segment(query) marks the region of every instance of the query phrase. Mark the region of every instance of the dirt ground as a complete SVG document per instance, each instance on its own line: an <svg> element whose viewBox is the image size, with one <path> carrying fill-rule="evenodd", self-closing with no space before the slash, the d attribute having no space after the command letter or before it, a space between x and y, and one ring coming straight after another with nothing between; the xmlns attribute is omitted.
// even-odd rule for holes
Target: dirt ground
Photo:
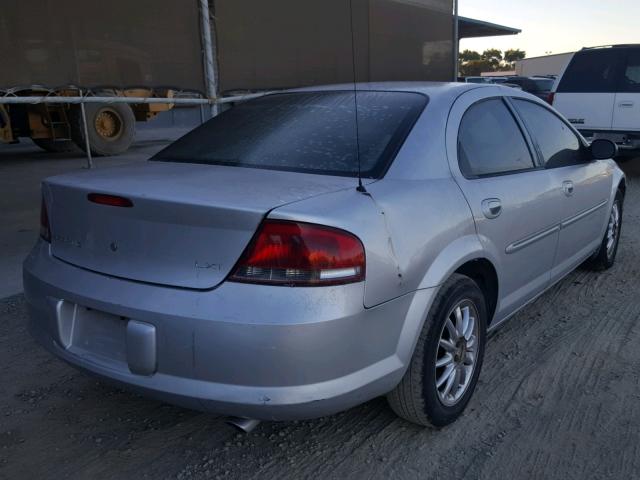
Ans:
<svg viewBox="0 0 640 480"><path fill-rule="evenodd" d="M606 273L575 272L508 323L491 338L479 386L464 416L457 423L440 431L418 428L396 418L381 398L338 415L311 421L261 424L251 435L238 434L220 418L155 402L108 386L73 369L38 347L26 332L25 300L19 295L0 301L0 478L154 478L272 478L551 479L639 478L640 463L640 159L624 163L630 178L618 264Z"/></svg>

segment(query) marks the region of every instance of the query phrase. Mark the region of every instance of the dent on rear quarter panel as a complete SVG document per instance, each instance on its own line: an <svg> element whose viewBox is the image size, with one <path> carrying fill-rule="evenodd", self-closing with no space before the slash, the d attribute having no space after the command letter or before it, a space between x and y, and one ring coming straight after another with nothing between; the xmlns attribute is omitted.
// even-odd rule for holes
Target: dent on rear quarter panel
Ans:
<svg viewBox="0 0 640 480"><path fill-rule="evenodd" d="M481 247L476 234L475 225L468 204L452 178L440 178L428 180L388 180L377 183L369 189L373 197L384 212L402 277L402 285L398 293L403 294L422 288L428 288L437 286L444 282L454 266L461 260L465 259L476 249L481 254Z"/></svg>
<svg viewBox="0 0 640 480"><path fill-rule="evenodd" d="M353 189L323 195L280 207L271 212L268 218L309 222L343 229L356 235L364 244L366 255L366 272L365 291L363 302L366 307L374 306L406 293L403 277L399 273L399 262L394 252L393 242L385 224L385 215L368 194L356 192L357 180L354 179Z"/></svg>

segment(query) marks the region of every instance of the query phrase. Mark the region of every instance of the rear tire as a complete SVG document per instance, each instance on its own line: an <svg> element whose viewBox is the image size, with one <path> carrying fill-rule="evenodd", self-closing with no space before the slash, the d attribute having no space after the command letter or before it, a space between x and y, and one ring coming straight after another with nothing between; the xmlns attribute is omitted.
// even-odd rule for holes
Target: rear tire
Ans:
<svg viewBox="0 0 640 480"><path fill-rule="evenodd" d="M623 210L623 204L624 198L622 192L618 191L615 198L610 214L604 237L598 250L585 264L588 270L601 271L609 269L614 265L617 254L622 226Z"/></svg>
<svg viewBox="0 0 640 480"><path fill-rule="evenodd" d="M121 154L127 151L133 142L135 134L135 116L128 104L96 104L86 103L85 108L90 149L93 156L108 156ZM84 132L81 107L76 105L69 111L69 120L71 128L71 136L74 142L81 150L86 152L86 141Z"/></svg>
<svg viewBox="0 0 640 480"><path fill-rule="evenodd" d="M36 145L45 151L51 153L62 153L77 152L78 148L72 140L59 140L55 141L49 138L41 138L39 139L32 139L35 145Z"/></svg>
<svg viewBox="0 0 640 480"><path fill-rule="evenodd" d="M425 426L443 427L455 421L464 411L475 389L482 365L486 341L487 313L485 299L478 285L468 277L455 273L440 289L425 322L408 369L399 385L387 395L388 402L397 415L413 423ZM453 334L452 329L456 332L463 329L463 335ZM451 363L446 363L450 355ZM470 321L475 316L475 322ZM473 368L469 369L471 362Z"/></svg>

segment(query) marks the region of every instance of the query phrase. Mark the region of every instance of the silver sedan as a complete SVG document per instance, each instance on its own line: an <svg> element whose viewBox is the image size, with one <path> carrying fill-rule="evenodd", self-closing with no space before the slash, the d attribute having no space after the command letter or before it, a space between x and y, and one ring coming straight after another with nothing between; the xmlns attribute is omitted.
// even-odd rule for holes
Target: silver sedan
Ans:
<svg viewBox="0 0 640 480"><path fill-rule="evenodd" d="M614 264L620 233L626 178L613 161L616 145L601 139L589 145L571 125L543 101L512 88L468 84L394 83L305 89L270 95L236 106L194 130L145 163L61 175L44 181L40 240L24 263L24 284L31 311L31 332L46 348L72 365L150 396L187 407L250 419L281 420L316 417L337 412L385 394L395 413L417 424L443 426L455 420L469 402L480 374L487 334L580 265L603 270Z"/></svg>

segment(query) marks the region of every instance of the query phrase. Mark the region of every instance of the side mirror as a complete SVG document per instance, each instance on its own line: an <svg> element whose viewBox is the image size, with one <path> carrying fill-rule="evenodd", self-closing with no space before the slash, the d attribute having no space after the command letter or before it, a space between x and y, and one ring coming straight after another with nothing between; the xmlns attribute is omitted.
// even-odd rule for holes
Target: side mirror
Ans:
<svg viewBox="0 0 640 480"><path fill-rule="evenodd" d="M615 158L618 154L618 146L613 141L606 139L596 139L591 143L590 148L591 155L594 160L603 160Z"/></svg>

